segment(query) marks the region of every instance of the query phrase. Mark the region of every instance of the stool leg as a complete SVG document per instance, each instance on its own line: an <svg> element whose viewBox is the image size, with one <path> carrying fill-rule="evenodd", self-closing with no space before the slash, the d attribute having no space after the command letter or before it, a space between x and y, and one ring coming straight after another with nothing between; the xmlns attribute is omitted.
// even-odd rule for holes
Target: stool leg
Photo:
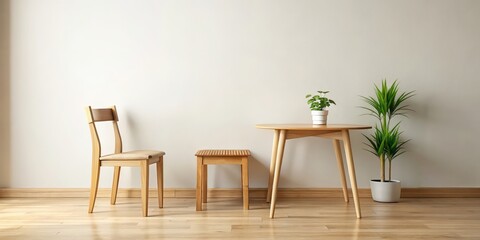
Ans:
<svg viewBox="0 0 480 240"><path fill-rule="evenodd" d="M203 203L207 203L208 179L208 165L204 164L205 165L202 165L202 200Z"/></svg>
<svg viewBox="0 0 480 240"><path fill-rule="evenodd" d="M248 169L248 157L244 157L243 159L242 157L242 165L241 163L242 171L242 180L243 198L243 206L244 210L248 210L249 208L249 188Z"/></svg>
<svg viewBox="0 0 480 240"><path fill-rule="evenodd" d="M203 170L202 166L203 164L202 157L197 157L197 174L196 193L196 211L202 211L202 176Z"/></svg>
<svg viewBox="0 0 480 240"><path fill-rule="evenodd" d="M244 181L243 176L243 168L242 164L240 164L241 176L241 183L242 195L242 199L243 197L243 185Z"/></svg>

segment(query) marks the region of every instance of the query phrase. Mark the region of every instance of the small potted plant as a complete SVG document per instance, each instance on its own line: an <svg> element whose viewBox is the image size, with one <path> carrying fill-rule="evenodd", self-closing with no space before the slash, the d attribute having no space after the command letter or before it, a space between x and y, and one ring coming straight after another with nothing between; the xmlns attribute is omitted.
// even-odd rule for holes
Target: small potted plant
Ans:
<svg viewBox="0 0 480 240"><path fill-rule="evenodd" d="M366 115L374 116L379 121L374 128L374 133L369 135L364 135L367 140L365 144L369 147L367 150L379 158L380 162L380 179L372 179L370 182L372 196L373 200L380 202L399 202L401 191L401 184L399 180L392 180L391 176L392 162L395 158L404 153L404 146L409 140L401 140L400 121L395 124L390 122L398 116L406 116L407 112L411 111L404 102L414 95L414 91L399 93L398 84L396 80L390 87L384 79L380 88L375 85L375 97L361 97L369 106L361 108L367 110ZM388 160L388 179L385 178L385 164Z"/></svg>
<svg viewBox="0 0 480 240"><path fill-rule="evenodd" d="M308 104L311 110L311 112L313 124L317 124L324 125L327 123L328 110L324 109L330 106L332 104L336 104L333 100L326 97L326 94L330 92L328 91L317 91L318 94L314 95L310 94L306 95L307 100L307 104Z"/></svg>

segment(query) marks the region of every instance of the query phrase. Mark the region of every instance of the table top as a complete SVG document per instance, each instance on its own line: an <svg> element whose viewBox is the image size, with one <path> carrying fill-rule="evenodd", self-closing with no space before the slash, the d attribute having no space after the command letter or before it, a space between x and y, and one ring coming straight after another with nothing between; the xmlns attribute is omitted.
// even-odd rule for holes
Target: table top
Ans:
<svg viewBox="0 0 480 240"><path fill-rule="evenodd" d="M317 130L319 131L334 130L367 129L373 128L370 126L366 125L344 124L330 124L324 125L302 124L257 124L255 128L264 129L286 130Z"/></svg>

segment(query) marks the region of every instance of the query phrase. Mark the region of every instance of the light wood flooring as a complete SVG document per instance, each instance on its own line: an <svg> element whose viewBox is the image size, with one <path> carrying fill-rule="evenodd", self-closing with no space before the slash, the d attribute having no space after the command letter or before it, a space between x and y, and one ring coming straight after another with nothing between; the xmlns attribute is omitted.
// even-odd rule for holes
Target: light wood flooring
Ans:
<svg viewBox="0 0 480 240"><path fill-rule="evenodd" d="M480 198L405 198L399 203L388 204L376 203L368 198L361 198L363 219L356 219L353 201L347 204L340 198L281 198L277 200L276 219L270 219L268 206L263 199L251 199L249 211L242 210L242 198L210 198L204 212L195 212L195 198L165 198L164 209L157 209L156 198L150 198L149 217L142 217L140 198L119 198L116 206L110 206L108 198L98 198L93 215L87 213L88 198L0 198L0 240L21 239L175 239L181 238L200 239L410 239L480 239Z"/></svg>

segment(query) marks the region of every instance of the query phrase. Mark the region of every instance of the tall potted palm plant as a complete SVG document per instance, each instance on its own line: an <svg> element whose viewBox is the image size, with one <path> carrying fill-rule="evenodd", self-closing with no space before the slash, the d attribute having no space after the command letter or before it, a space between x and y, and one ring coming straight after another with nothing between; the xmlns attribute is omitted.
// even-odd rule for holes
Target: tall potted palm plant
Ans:
<svg viewBox="0 0 480 240"><path fill-rule="evenodd" d="M383 202L399 202L401 190L401 185L400 181L392 179L392 161L397 157L405 152L404 146L409 140L401 139L400 122L394 123L391 121L398 116L406 116L410 109L405 102L414 95L414 91L399 93L398 83L395 80L390 86L384 78L380 88L375 84L375 96L361 97L367 104L367 107L361 107L367 111L366 115L374 116L378 121L374 128L374 132L369 135L364 135L367 140L366 144L368 151L377 156L380 162L380 179L372 179L370 182L372 194L372 198L376 201ZM386 162L388 162L388 178L385 178L385 174Z"/></svg>

